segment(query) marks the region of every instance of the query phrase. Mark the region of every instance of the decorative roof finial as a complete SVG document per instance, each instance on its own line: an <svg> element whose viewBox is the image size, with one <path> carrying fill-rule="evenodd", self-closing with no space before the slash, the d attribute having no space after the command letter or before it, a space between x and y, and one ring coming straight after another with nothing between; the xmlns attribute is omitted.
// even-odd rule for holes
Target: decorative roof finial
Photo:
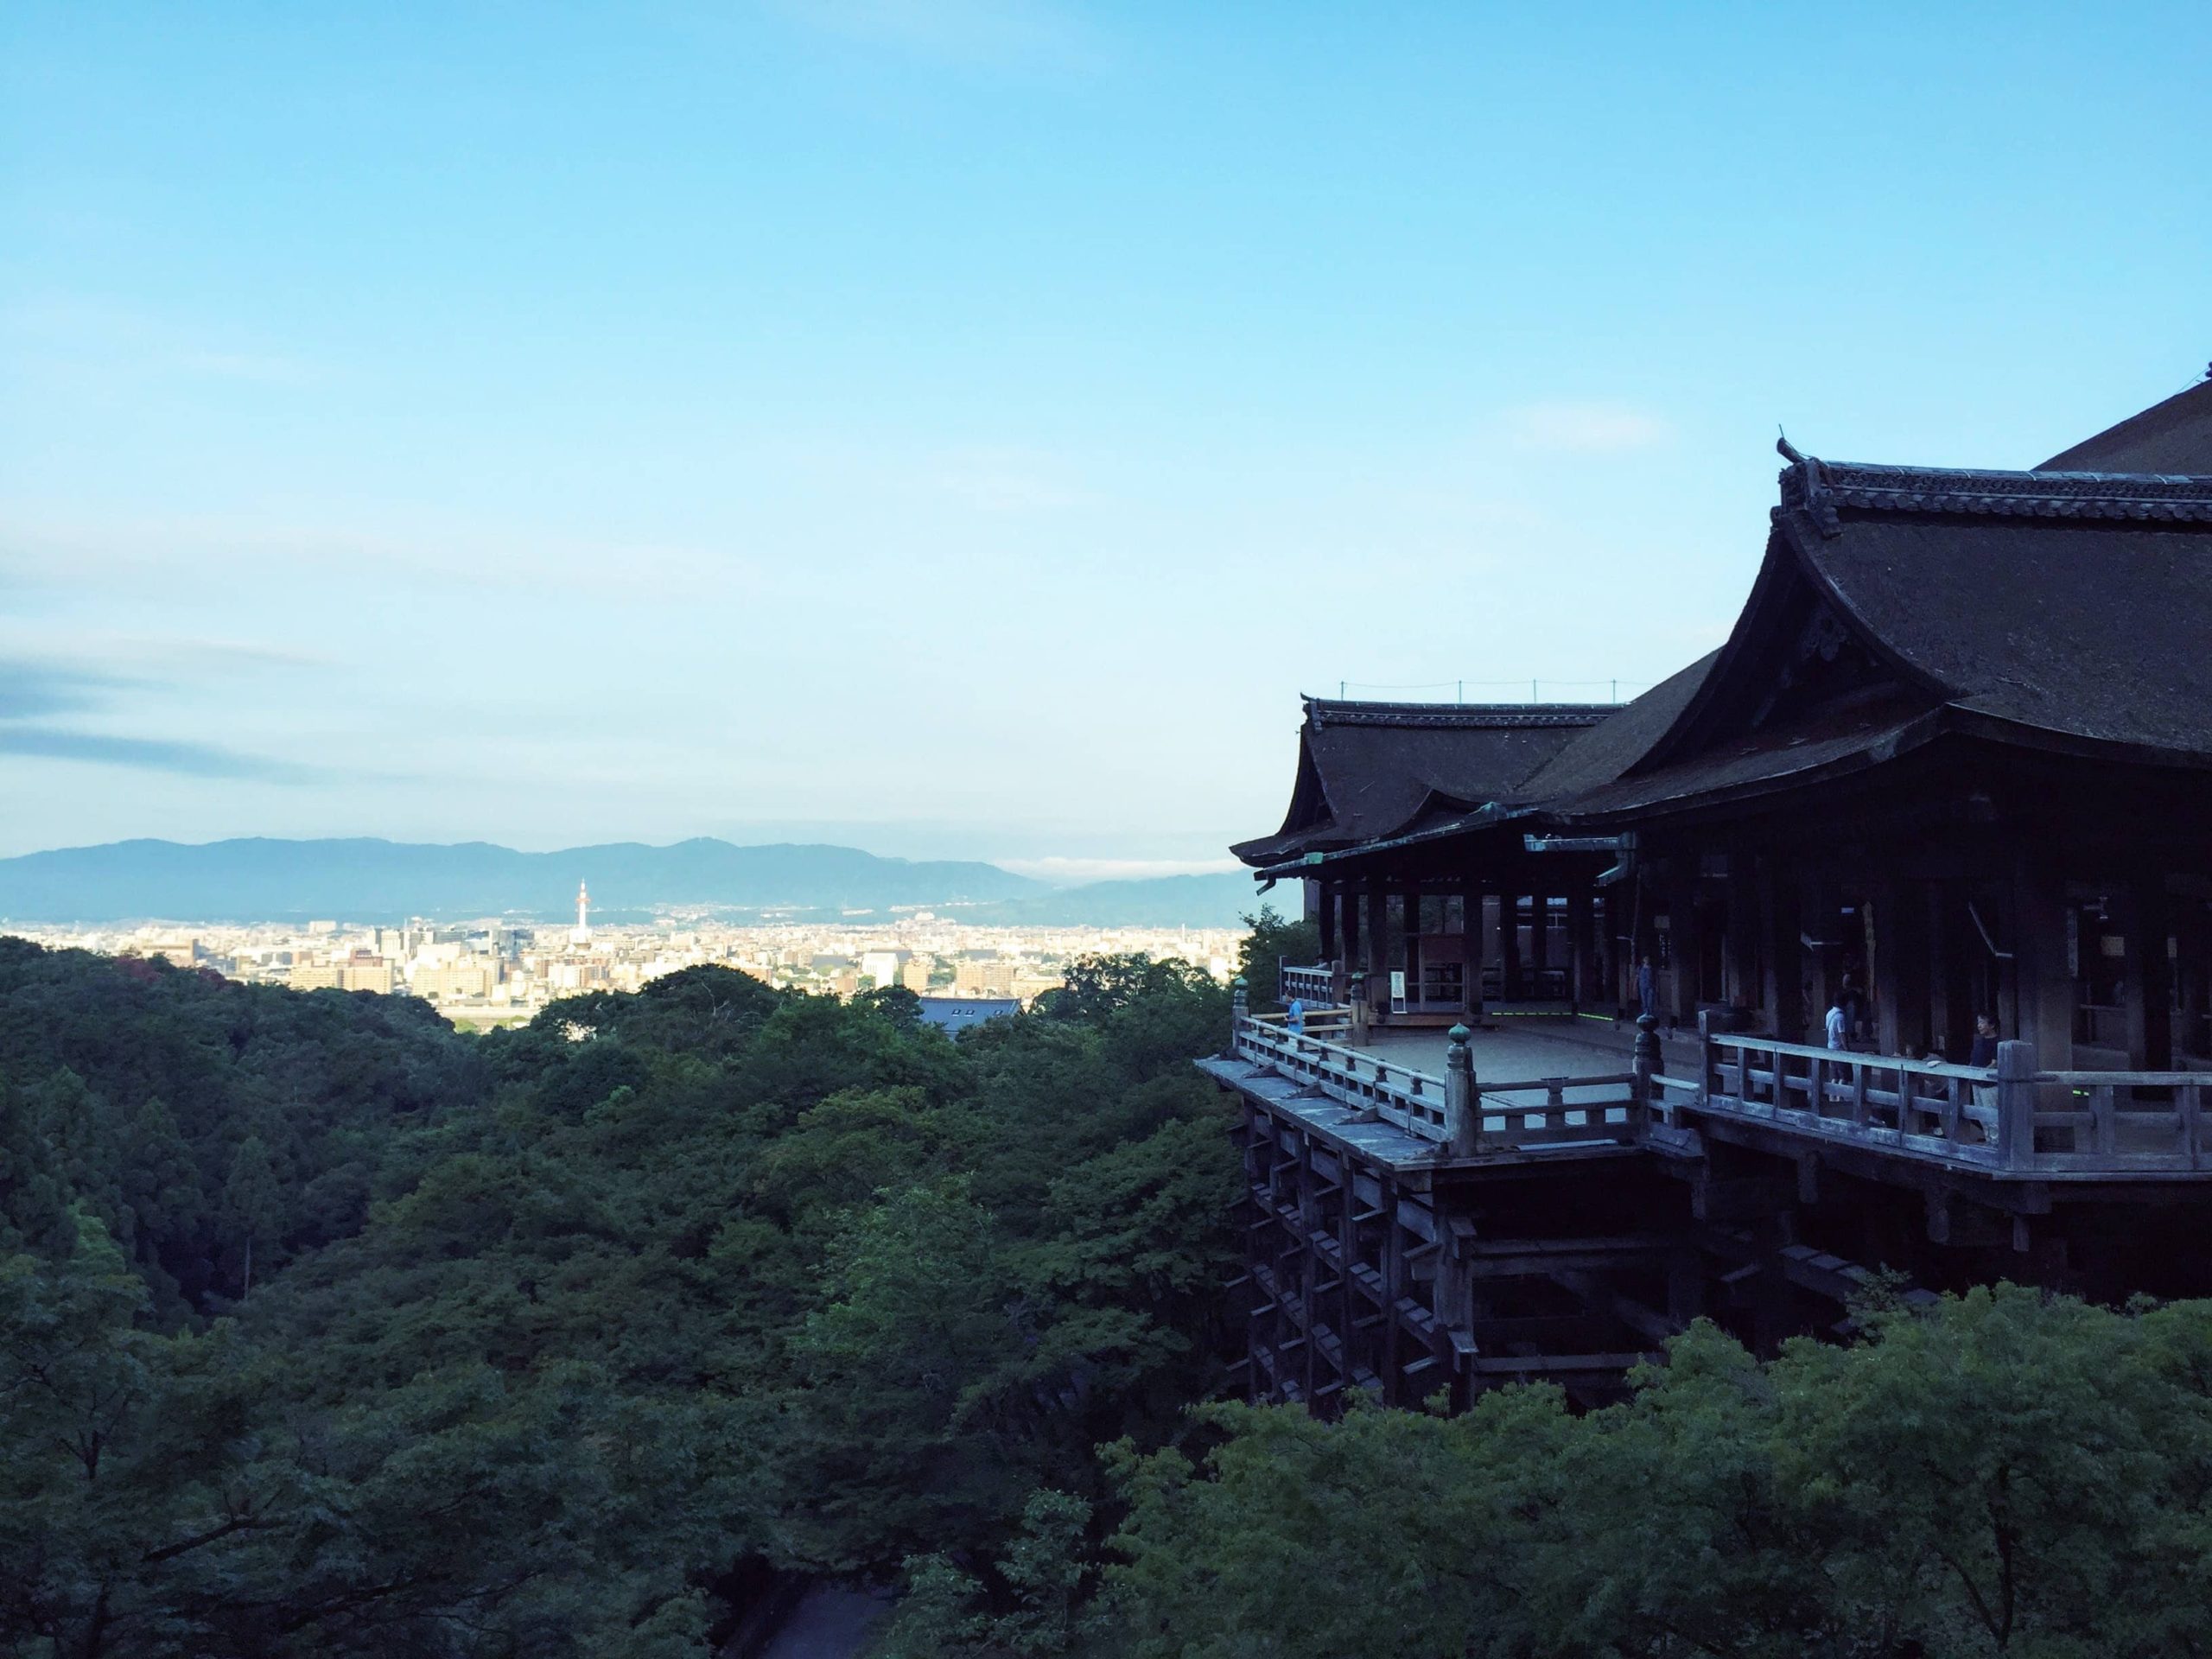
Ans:
<svg viewBox="0 0 2212 1659"><path fill-rule="evenodd" d="M1790 444L1780 425L1778 423L1777 449L1778 453L1793 464L1802 464L1806 458Z"/></svg>

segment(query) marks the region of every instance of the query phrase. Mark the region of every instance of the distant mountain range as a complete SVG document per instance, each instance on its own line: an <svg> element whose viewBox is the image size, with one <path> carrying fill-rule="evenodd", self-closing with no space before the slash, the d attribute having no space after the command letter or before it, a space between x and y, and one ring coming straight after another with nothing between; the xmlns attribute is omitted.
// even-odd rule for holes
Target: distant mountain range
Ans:
<svg viewBox="0 0 2212 1659"><path fill-rule="evenodd" d="M972 913L976 920L1004 925L1042 926L1234 926L1243 914L1257 911L1261 902L1250 875L1236 872L1104 881L980 906ZM1274 899L1278 912L1287 908L1279 894ZM1299 898L1294 893L1288 907L1294 911Z"/></svg>
<svg viewBox="0 0 2212 1659"><path fill-rule="evenodd" d="M149 919L203 923L302 920L395 921L409 916L559 918L570 913L577 882L588 883L594 914L609 921L673 906L708 906L736 911L882 912L902 907L942 908L982 921L1047 925L1229 925L1254 904L1249 880L1240 874L1115 881L1059 890L984 862L887 859L845 847L792 844L741 846L704 837L662 847L625 842L531 855L484 842L434 846L367 839L281 840L251 838L193 845L145 839L0 859L0 922L94 923Z"/></svg>

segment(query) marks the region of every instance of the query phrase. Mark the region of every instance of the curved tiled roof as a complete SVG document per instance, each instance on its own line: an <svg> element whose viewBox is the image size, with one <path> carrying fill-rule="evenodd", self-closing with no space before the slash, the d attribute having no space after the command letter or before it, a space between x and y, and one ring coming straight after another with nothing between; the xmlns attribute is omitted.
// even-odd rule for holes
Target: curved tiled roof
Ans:
<svg viewBox="0 0 2212 1659"><path fill-rule="evenodd" d="M2176 759L2212 755L2212 478L2098 476L2094 496L2075 487L2083 475L2027 474L2010 507L1944 507L1945 494L1920 493L1892 501L1862 493L1809 533L1801 516L1783 513L1780 524L1814 580L1865 636L1962 710L2029 731L2166 752ZM2054 499L2086 511L2050 516ZM1959 474L1967 490L1979 489L1980 475Z"/></svg>
<svg viewBox="0 0 2212 1659"><path fill-rule="evenodd" d="M1523 781L1516 794L1522 801L1548 802L1573 796L1614 781L1643 759L1660 738L1669 733L1721 654L1716 650L1659 683L1565 747L1554 759Z"/></svg>
<svg viewBox="0 0 2212 1659"><path fill-rule="evenodd" d="M2212 376L2044 461L2037 471L2088 471L2134 474L2212 474Z"/></svg>
<svg viewBox="0 0 2212 1659"><path fill-rule="evenodd" d="M1237 844L1230 850L1249 864L1265 867L1316 850L1330 850L1390 834L1440 800L1472 806L1505 795L1574 737L1607 717L1612 705L1560 704L1427 704L1369 702L1308 698L1301 734L1298 781L1284 822L1275 835Z"/></svg>
<svg viewBox="0 0 2212 1659"><path fill-rule="evenodd" d="M1948 729L2037 746L2107 746L2134 760L2212 763L2212 477L1985 472L1834 463L1796 455L1784 473L1765 565L1727 645L1700 666L1675 717L1613 780L1592 784L1565 772L1573 749L1529 781L1544 817L1565 823L1605 819L1786 787L1888 758ZM1847 697L1745 730L1740 710L1770 687L1775 645L1821 606L1890 676Z"/></svg>
<svg viewBox="0 0 2212 1659"><path fill-rule="evenodd" d="M1837 463L1789 449L1764 565L1726 645L1602 719L1549 734L1550 750L1518 772L1476 742L1483 712L1310 702L1300 780L1313 779L1306 819L1237 851L1255 865L1382 841L1434 840L1521 818L1563 825L1631 823L1639 815L1787 788L1883 761L1949 731L2024 745L2098 750L2124 760L2212 766L2212 379L2024 472ZM1784 697L1792 651L1833 650L1847 635L1860 668L1829 690ZM1370 751L1332 751L1331 730L1389 732Z"/></svg>

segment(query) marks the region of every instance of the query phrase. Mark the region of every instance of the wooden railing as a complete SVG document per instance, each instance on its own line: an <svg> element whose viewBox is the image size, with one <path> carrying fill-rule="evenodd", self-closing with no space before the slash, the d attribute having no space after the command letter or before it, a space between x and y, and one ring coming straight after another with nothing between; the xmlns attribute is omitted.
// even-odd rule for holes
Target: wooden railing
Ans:
<svg viewBox="0 0 2212 1659"><path fill-rule="evenodd" d="M1522 1147L1565 1141L1630 1141L1637 1137L1633 1090L1637 1080L1633 1071L1593 1076L1557 1077L1517 1082L1495 1083L1482 1079L1476 1084L1481 1140L1486 1144L1496 1141ZM1585 1098L1569 1101L1569 1090L1584 1091ZM1541 1094L1541 1103L1514 1097ZM1601 1091L1598 1100L1586 1098L1591 1090Z"/></svg>
<svg viewBox="0 0 2212 1659"><path fill-rule="evenodd" d="M1324 1038L1347 1033L1351 1030L1353 1010L1349 1005L1321 1003L1303 1006L1294 1025L1289 1013L1247 1015L1255 1022L1300 1034Z"/></svg>
<svg viewBox="0 0 2212 1659"><path fill-rule="evenodd" d="M1700 1035L1701 1071L1690 1111L1768 1124L1812 1140L1858 1145L1952 1165L2018 1175L2076 1177L2212 1172L2205 1144L2203 1096L2212 1076L2186 1072L2038 1070L2031 1044L2000 1043L1997 1066L1983 1069L1786 1044L1767 1038L1707 1032Z"/></svg>
<svg viewBox="0 0 2212 1659"><path fill-rule="evenodd" d="M1807 1137L1906 1151L1948 1162L1995 1167L1999 1161L2000 1132L1997 1112L1997 1073L1986 1070L1790 1044L1761 1037L1707 1032L1700 1037L1700 1067L1689 1110L1769 1123Z"/></svg>
<svg viewBox="0 0 2212 1659"><path fill-rule="evenodd" d="M2126 1072L2066 1071L2036 1072L2031 1141L2023 1149L2031 1169L2057 1173L2071 1170L2153 1173L2212 1169L2206 1157L2202 1099L2212 1077L2195 1072Z"/></svg>
<svg viewBox="0 0 2212 1659"><path fill-rule="evenodd" d="M1316 1035L1285 1030L1280 1016L1241 1016L1236 1022L1235 1045L1238 1056L1268 1066L1358 1109L1372 1109L1378 1118L1423 1140L1440 1142L1448 1140L1445 1110L1445 1079L1387 1061L1376 1055L1332 1044Z"/></svg>
<svg viewBox="0 0 2212 1659"><path fill-rule="evenodd" d="M1240 989L1234 1024L1235 1052L1455 1156L1593 1141L1694 1147L1696 1130L1723 1119L1779 1133L1808 1146L1850 1147L2008 1179L2082 1179L2212 1175L2204 1107L2212 1073L2038 1070L2032 1045L2001 1042L1995 1067L1977 1068L1790 1044L1757 1035L1700 1030L1695 1076L1666 1077L1656 1071L1655 1041L1630 1072L1497 1083L1476 1079L1464 1033L1455 1032L1443 1077L1329 1039L1347 1034L1351 1010L1325 1003L1308 1011L1295 1031L1282 1015L1251 1016Z"/></svg>
<svg viewBox="0 0 2212 1659"><path fill-rule="evenodd" d="M1333 964L1295 965L1285 963L1279 967L1279 1000L1286 1004L1294 1000L1309 1003L1330 1004L1335 996Z"/></svg>
<svg viewBox="0 0 2212 1659"><path fill-rule="evenodd" d="M1475 1080L1471 1069L1459 1086L1465 1091L1465 1104L1456 1103L1454 1079L1394 1063L1376 1054L1327 1041L1342 1026L1316 1027L1316 1017L1332 1021L1350 1010L1326 1008L1307 1014L1304 1031L1288 1030L1285 1016L1240 1014L1236 1020L1236 1052L1422 1139L1465 1154L1584 1141L1634 1141L1639 1130L1632 1072L1548 1077L1498 1083Z"/></svg>

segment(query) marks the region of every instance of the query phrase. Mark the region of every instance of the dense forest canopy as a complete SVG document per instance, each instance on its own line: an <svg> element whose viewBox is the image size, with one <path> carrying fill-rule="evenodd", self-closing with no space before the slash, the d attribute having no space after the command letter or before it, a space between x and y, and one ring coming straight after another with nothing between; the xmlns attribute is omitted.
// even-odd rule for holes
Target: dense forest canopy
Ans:
<svg viewBox="0 0 2212 1659"><path fill-rule="evenodd" d="M1202 1404L1224 1387L1238 1173L1228 1109L1188 1061L1220 1046L1230 993L1179 963L1094 958L1033 1012L945 1039L896 990L838 1004L709 968L557 1005L525 1029L465 1037L410 999L277 989L0 940L0 1652L27 1656L704 1656L725 1646L776 1582L834 1575L901 1586L886 1654L1166 1656L1866 1656L2203 1654L2212 1619L2212 1311L2197 1305L2112 1312L2002 1289L1915 1315L1870 1306L1854 1346L1802 1344L1764 1364L1701 1326L1619 1407L1578 1416L1546 1389L1504 1390L1460 1419L1365 1409L1327 1427L1295 1411ZM1244 957L1257 991L1312 940L1263 914Z"/></svg>

